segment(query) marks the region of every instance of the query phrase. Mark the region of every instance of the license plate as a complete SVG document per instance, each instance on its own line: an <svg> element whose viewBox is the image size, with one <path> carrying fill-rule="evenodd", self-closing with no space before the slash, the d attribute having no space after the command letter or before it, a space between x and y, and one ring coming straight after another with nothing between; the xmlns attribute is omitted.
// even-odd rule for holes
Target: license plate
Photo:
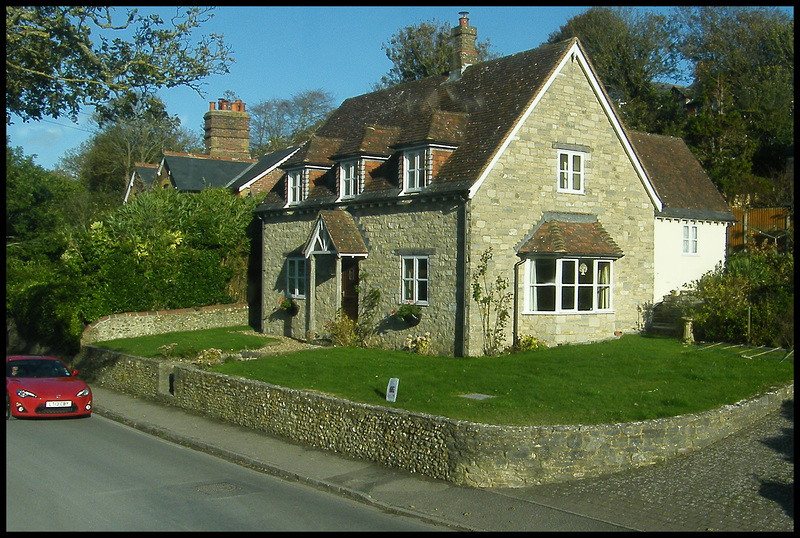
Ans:
<svg viewBox="0 0 800 538"><path fill-rule="evenodd" d="M47 401L45 405L48 407L53 408L70 407L72 404L72 402L68 400L60 400L58 401Z"/></svg>

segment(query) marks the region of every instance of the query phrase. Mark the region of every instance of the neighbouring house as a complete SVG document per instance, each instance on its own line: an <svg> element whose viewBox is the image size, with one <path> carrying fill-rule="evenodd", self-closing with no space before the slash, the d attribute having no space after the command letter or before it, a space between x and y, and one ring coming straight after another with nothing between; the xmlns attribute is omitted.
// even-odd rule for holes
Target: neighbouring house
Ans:
<svg viewBox="0 0 800 538"><path fill-rule="evenodd" d="M123 204L127 203L130 196L147 191L151 189L158 174L159 165L155 164L136 162L129 180L123 200Z"/></svg>
<svg viewBox="0 0 800 538"><path fill-rule="evenodd" d="M238 196L254 196L270 190L283 174L279 167L300 147L295 146L264 155L256 159L250 158L249 148L250 140L250 126L249 115L245 110L245 104L239 100L232 102L220 98L218 102L210 102L208 111L204 116L206 154L164 151L159 165L137 164L128 186L125 198L126 202L132 189L141 182L148 188L173 188L182 192L198 192L204 189L225 187Z"/></svg>
<svg viewBox="0 0 800 538"><path fill-rule="evenodd" d="M574 39L477 64L476 32L463 12L452 36L456 43L450 74L407 83L345 100L308 142L281 165L285 173L256 210L262 226L262 330L302 339L322 338L338 310L356 319L365 288L381 291L374 345L399 350L408 336L429 334L433 353L460 356L482 355L486 344L481 309L473 298L473 283L479 272L482 255L492 249L483 289L501 279L508 284L510 317L503 345L529 334L551 345L595 341L642 329L641 309L725 259L725 230L734 219L724 201L681 139L630 132L623 125L580 42ZM421 320L414 326L391 314L406 302L420 306ZM282 298L291 298L298 308L287 311L277 308Z"/></svg>
<svg viewBox="0 0 800 538"><path fill-rule="evenodd" d="M277 151L259 157L255 163L228 181L224 186L239 196L254 196L269 192L282 176L283 172L280 166L298 150L301 146L294 146Z"/></svg>

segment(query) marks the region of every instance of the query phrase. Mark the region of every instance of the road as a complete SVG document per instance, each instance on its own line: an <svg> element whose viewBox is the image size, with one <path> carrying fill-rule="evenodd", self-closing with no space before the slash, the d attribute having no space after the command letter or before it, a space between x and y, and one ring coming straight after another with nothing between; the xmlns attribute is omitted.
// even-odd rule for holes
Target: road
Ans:
<svg viewBox="0 0 800 538"><path fill-rule="evenodd" d="M13 531L342 531L405 531L447 530L410 517L388 513L367 505L301 484L285 481L160 439L96 415L87 419L55 420L8 420L6 429L6 531Z"/></svg>

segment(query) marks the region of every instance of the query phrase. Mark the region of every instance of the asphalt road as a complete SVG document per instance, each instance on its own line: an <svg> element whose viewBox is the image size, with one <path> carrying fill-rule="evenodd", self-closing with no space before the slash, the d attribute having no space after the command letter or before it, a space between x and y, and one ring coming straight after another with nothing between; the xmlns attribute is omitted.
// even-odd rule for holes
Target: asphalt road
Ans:
<svg viewBox="0 0 800 538"><path fill-rule="evenodd" d="M98 415L85 419L51 420L8 420L6 431L6 531L314 531L415 531L448 530L410 517L392 513L299 483L286 481L146 434Z"/></svg>

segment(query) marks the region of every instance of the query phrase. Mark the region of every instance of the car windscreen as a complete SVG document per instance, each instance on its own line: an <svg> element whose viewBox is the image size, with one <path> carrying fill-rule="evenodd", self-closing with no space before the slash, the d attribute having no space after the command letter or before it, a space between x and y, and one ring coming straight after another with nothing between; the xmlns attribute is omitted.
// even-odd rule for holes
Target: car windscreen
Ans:
<svg viewBox="0 0 800 538"><path fill-rule="evenodd" d="M70 377L71 373L63 364L58 361L52 360L15 360L7 362L7 377L49 378L60 377Z"/></svg>

